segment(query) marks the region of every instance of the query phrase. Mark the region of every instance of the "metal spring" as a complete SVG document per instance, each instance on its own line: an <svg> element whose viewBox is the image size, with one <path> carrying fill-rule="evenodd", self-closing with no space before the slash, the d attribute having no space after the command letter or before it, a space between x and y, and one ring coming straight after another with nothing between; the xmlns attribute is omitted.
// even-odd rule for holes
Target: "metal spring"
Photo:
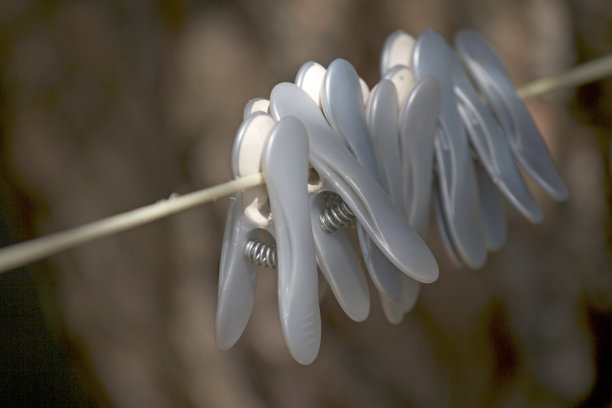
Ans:
<svg viewBox="0 0 612 408"><path fill-rule="evenodd" d="M355 220L355 216L345 202L337 196L331 199L333 204L323 210L320 216L320 224L323 231L331 233L341 228ZM275 246L261 242L257 240L249 240L245 246L244 253L245 261L269 268L273 268L277 266L277 252Z"/></svg>
<svg viewBox="0 0 612 408"><path fill-rule="evenodd" d="M320 216L320 224L322 229L327 233L331 233L344 226L351 223L355 220L355 215L344 201L337 196L336 202L332 205L323 210Z"/></svg>
<svg viewBox="0 0 612 408"><path fill-rule="evenodd" d="M256 240L250 240L245 246L244 252L245 260L252 263L269 268L277 267L277 254L276 247Z"/></svg>

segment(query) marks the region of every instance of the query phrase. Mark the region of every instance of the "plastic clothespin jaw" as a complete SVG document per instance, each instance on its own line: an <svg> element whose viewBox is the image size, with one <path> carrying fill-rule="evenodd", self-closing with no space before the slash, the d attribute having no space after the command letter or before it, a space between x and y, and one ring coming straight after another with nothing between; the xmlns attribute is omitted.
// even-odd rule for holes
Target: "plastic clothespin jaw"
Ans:
<svg viewBox="0 0 612 408"><path fill-rule="evenodd" d="M234 193L231 197L226 222L222 249L218 291L218 302L215 325L216 342L221 349L227 349L233 346L242 334L251 315L254 299L257 276L257 264L245 261L245 249L248 242L262 239L264 230L270 225L271 217L260 212L267 200L267 193L264 187L260 186L245 192ZM267 115L261 113L251 116L241 124L234 142L231 164L234 178L247 174L259 171L261 154L267 137L275 122ZM251 151L250 157L246 151Z"/></svg>
<svg viewBox="0 0 612 408"><path fill-rule="evenodd" d="M323 84L327 69L320 64L310 61L303 64L298 71L296 75L295 84L307 93L320 108L322 107L322 97ZM365 81L359 77L359 83L362 95L364 101L368 99L369 93L369 89Z"/></svg>
<svg viewBox="0 0 612 408"><path fill-rule="evenodd" d="M434 138L441 107L441 92L439 82L434 77L424 77L417 81L412 70L412 56L416 42L415 38L401 30L390 35L385 42L381 56L381 71L384 78L390 80L395 87L400 111L398 121L400 136L401 164L401 175L402 185L395 188L403 194L401 201L410 223L421 236L425 236L431 202L432 175L434 151Z"/></svg>
<svg viewBox="0 0 612 408"><path fill-rule="evenodd" d="M332 186L313 167L312 172L316 179L309 183L309 197L311 205L311 218L318 265L340 306L350 318L356 321L364 321L369 314L370 306L370 299L368 287L360 260L341 225L350 220L353 216L346 214L347 207L339 205L338 200L330 202L329 198L337 197ZM326 69L316 62L306 62L299 70L295 81L296 85L306 92L318 107L321 103L321 91Z"/></svg>
<svg viewBox="0 0 612 408"><path fill-rule="evenodd" d="M373 139L374 150L385 189L398 207L402 209L404 214L420 236L424 237L429 213L433 156L433 140L441 103L439 86L433 77L416 82L410 70L403 65L396 65L386 73L389 79L382 79L372 91L366 109L370 134ZM398 300L382 297L383 309L389 321L398 325L405 314L413 308L419 293L420 285L409 277L402 276L402 293Z"/></svg>
<svg viewBox="0 0 612 408"><path fill-rule="evenodd" d="M480 165L476 165L476 173L478 185L480 204L482 211L483 220L488 251L495 251L500 249L506 241L508 224L506 213L501 195L495 183L491 178L489 173Z"/></svg>
<svg viewBox="0 0 612 408"><path fill-rule="evenodd" d="M402 191L404 184L401 179L401 167L400 144L398 128L399 105L397 93L395 87L390 80L382 79L373 89L366 105L366 114L369 132L373 148L373 152L377 163L381 179L381 184L384 189L398 209L402 210ZM393 324L399 324L403 319L404 315L412 309L417 301L420 290L420 284L416 281L396 270L394 274L399 276L400 281L399 285L400 293L398 298L394 299L381 292L380 300L386 317Z"/></svg>
<svg viewBox="0 0 612 408"><path fill-rule="evenodd" d="M245 120L252 115L258 112L264 113L268 113L269 107L269 100L262 98L255 98L248 101L248 102L245 106L243 113L243 119Z"/></svg>
<svg viewBox="0 0 612 408"><path fill-rule="evenodd" d="M443 204L437 179L432 193L432 203L436 222L439 234L449 259L454 267L459 268L466 267L456 247L450 232L446 217L444 213Z"/></svg>
<svg viewBox="0 0 612 408"><path fill-rule="evenodd" d="M489 108L484 105L460 64L458 60L453 67L453 80L459 113L462 118L472 145L477 153L477 157L484 167L490 178L513 206L528 219L535 223L540 222L543 217L542 211L527 187L515 162L511 147L506 138L503 134ZM482 177L478 181L485 181Z"/></svg>
<svg viewBox="0 0 612 408"><path fill-rule="evenodd" d="M263 170L267 185L235 194L230 205L223 248L220 276L217 316L215 327L217 342L222 349L231 347L243 332L252 310L256 280L257 265L248 261L256 261L267 266L273 266L276 262L279 278L279 307L284 337L291 353L299 363L310 364L317 355L321 336L316 265L311 228L307 186L308 168L308 139L304 128L296 119L288 118L277 123L267 114L256 112L247 117L239 129L232 155L233 176L242 176ZM259 242L253 240L261 236L263 230L269 231L276 240L276 249L257 246ZM268 198L271 212L263 214Z"/></svg>
<svg viewBox="0 0 612 408"><path fill-rule="evenodd" d="M568 194L567 187L556 170L549 152L534 122L524 104L517 94L502 64L496 54L482 37L473 31L468 29L459 31L455 38L455 43L459 56L486 99L510 144L516 158L523 168L533 179L556 199L563 200L567 198Z"/></svg>
<svg viewBox="0 0 612 408"><path fill-rule="evenodd" d="M386 77L389 71L397 65L410 67L412 54L415 43L415 38L402 30L398 30L388 36L383 45L381 53L380 70L381 77Z"/></svg>
<svg viewBox="0 0 612 408"><path fill-rule="evenodd" d="M337 200L329 201L328 194L337 197L330 185L324 181L319 189L309 194L311 209L311 215L312 229L318 266L343 311L353 320L359 322L365 320L369 314L370 308L370 297L367 282L359 259L345 232L341 228L330 233L325 231L321 225L321 215L331 211L338 212L338 217L342 217L341 212L342 208L336 206Z"/></svg>
<svg viewBox="0 0 612 408"><path fill-rule="evenodd" d="M270 197L270 204L274 219L274 229L277 240L278 258L278 286L279 308L284 337L291 353L296 360L303 364L311 364L318 354L321 337L321 329L316 262L307 187L308 175L308 137L304 126L296 118L285 118L277 123L272 131L264 152L262 166Z"/></svg>
<svg viewBox="0 0 612 408"><path fill-rule="evenodd" d="M402 202L402 192L404 184L401 171L401 162L400 143L398 127L399 108L397 91L393 83L387 79L382 79L372 90L366 105L366 118L374 154L381 180L381 184L395 204Z"/></svg>
<svg viewBox="0 0 612 408"><path fill-rule="evenodd" d="M442 103L440 85L434 77L426 77L416 82L404 105L401 115L400 124L402 163L402 174L408 181L404 191L403 200L409 222L421 236L425 237L428 224L431 201L433 175L434 143L436 131Z"/></svg>
<svg viewBox="0 0 612 408"><path fill-rule="evenodd" d="M435 142L435 151L439 190L443 214L453 246L464 264L472 268L480 268L487 258L487 245L481 213L475 172L465 128L458 111L452 76L453 68L456 61L452 50L437 32L430 30L421 34L417 39L412 57L412 64L415 75L419 79L430 75L436 78L441 86L442 104L438 133Z"/></svg>

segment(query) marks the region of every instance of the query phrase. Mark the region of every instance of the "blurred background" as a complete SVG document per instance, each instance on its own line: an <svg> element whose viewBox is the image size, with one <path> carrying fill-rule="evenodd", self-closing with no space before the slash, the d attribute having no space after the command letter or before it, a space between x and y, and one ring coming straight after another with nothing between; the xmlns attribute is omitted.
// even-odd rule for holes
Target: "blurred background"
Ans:
<svg viewBox="0 0 612 408"><path fill-rule="evenodd" d="M323 337L319 358L310 366L299 366L289 355L279 327L275 272L260 274L254 313L242 338L232 350L223 352L216 347L213 333L219 263L227 198L141 228L87 244L0 277L0 406L199 407L516 407L612 407L612 198L609 154L612 131L612 80L558 92L529 101L528 105L570 190L570 200L559 205L532 185L546 219L534 227L508 207L510 219L508 243L478 271L452 268L433 229L428 240L442 268L439 281L424 288L416 308L398 327L387 323L375 295L368 321L356 324L346 317L331 295L322 300ZM349 60L371 87L378 81L378 55L385 37L399 28L415 35L429 27L440 31L450 42L458 28L475 28L494 46L517 86L612 51L612 4L609 0L433 1L355 0L115 1L59 1L3 0L0 9L0 238L2 246L64 229L230 179L229 152L247 100L267 96L276 83L293 80L300 65L310 59L326 65L338 56Z"/></svg>

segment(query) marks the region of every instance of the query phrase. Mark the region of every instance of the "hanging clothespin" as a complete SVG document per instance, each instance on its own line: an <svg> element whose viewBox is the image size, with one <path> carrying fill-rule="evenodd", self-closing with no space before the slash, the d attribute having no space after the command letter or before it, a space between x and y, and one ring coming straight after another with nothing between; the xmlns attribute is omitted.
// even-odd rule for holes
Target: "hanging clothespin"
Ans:
<svg viewBox="0 0 612 408"><path fill-rule="evenodd" d="M297 361L303 364L310 364L318 354L321 333L316 266L308 203L307 181L308 177L308 138L302 124L292 117L276 122L267 114L255 113L248 117L239 130L234 147L232 160L234 176L243 176L263 169L266 185L244 192L235 193L229 210L223 247L219 282L218 305L215 330L217 341L221 348L230 348L242 333L250 316L253 305L258 264L277 268L279 307L284 337L291 353ZM271 234L277 244L264 243L262 235L265 230Z"/></svg>

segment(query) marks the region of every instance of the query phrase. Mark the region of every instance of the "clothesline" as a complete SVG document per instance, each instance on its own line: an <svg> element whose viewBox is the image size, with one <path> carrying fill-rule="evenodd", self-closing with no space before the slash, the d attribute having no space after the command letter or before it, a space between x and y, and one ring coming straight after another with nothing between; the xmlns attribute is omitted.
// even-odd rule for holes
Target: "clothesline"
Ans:
<svg viewBox="0 0 612 408"><path fill-rule="evenodd" d="M257 173L181 196L173 195L156 203L135 209L64 231L37 238L0 249L0 274L62 251L96 239L108 236L152 222L206 203L236 192L264 184L264 178L262 173ZM517 90L519 96L524 100L563 88L574 87L595 81L612 75L612 54L577 66L566 72L539 79Z"/></svg>

